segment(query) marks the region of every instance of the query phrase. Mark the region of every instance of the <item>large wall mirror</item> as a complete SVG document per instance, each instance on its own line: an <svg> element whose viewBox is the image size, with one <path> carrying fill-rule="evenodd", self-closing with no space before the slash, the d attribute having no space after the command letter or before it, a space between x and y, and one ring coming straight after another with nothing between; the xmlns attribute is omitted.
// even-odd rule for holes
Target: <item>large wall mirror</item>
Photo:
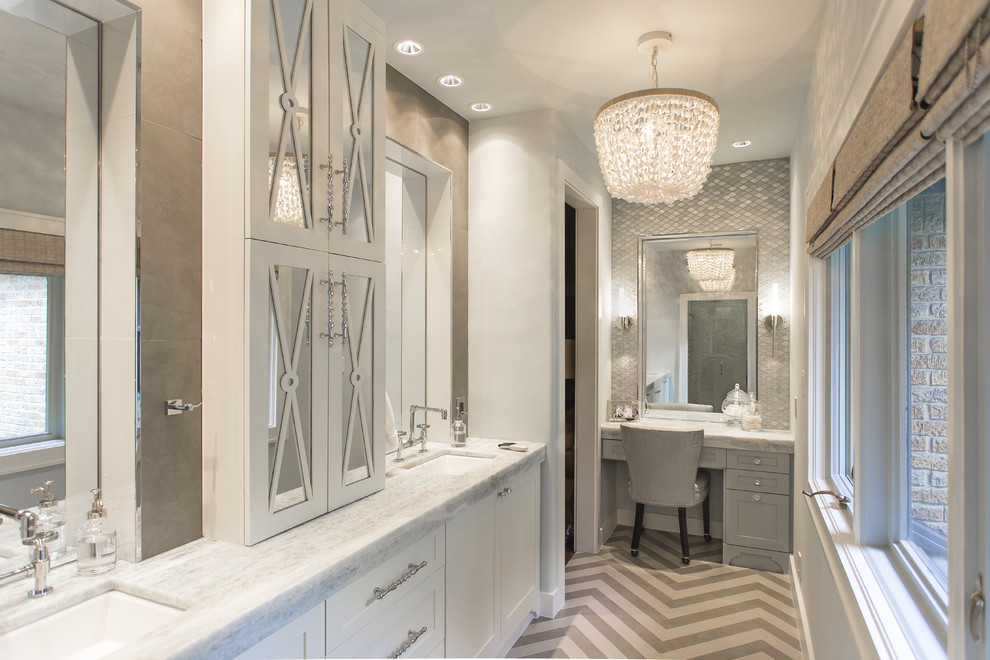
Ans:
<svg viewBox="0 0 990 660"><path fill-rule="evenodd" d="M411 404L451 408L451 171L389 139L386 144L386 221L385 238L386 260L386 390L398 430L408 431L408 411ZM429 437L432 441L446 441L452 416L445 420L431 415Z"/></svg>
<svg viewBox="0 0 990 660"><path fill-rule="evenodd" d="M645 416L721 414L721 404L727 393L738 383L742 391L755 392L757 385L757 267L758 243L756 231L643 237L639 241L640 268L638 290L640 340L640 398Z"/></svg>
<svg viewBox="0 0 990 660"><path fill-rule="evenodd" d="M34 0L0 5L0 210L0 435L0 502L20 509L38 505L40 495L29 491L49 479L66 516L67 559L72 559L76 531L91 500L90 488L117 488L119 481L102 478L100 448L104 427L114 426L110 441L130 448L129 493L122 500L134 504L134 455L136 420L136 286L135 167L136 129L136 9L113 2L103 2L97 16L74 10L72 1ZM18 526L7 521L0 528L0 566L24 563L28 550L19 544ZM101 151L108 130L115 130L116 145ZM101 387L109 378L114 387ZM103 340L113 336L113 346Z"/></svg>

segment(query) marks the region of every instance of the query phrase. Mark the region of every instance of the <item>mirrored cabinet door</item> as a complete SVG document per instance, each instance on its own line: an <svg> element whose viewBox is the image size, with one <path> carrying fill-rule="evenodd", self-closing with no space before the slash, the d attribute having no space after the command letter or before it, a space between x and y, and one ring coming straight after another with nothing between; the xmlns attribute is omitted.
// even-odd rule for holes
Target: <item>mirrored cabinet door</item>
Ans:
<svg viewBox="0 0 990 660"><path fill-rule="evenodd" d="M329 354L326 332L326 313L328 297L327 258L323 253L259 241L248 241L250 278L249 331L250 362L249 455L250 509L248 531L249 543L254 543L327 511L327 369Z"/></svg>
<svg viewBox="0 0 990 660"><path fill-rule="evenodd" d="M384 264L346 257L330 256L330 263L336 294L335 312L340 336L336 336L330 352L330 400L328 405L330 446L329 467L330 508L333 509L375 492L384 486L384 367Z"/></svg>
<svg viewBox="0 0 990 660"><path fill-rule="evenodd" d="M331 144L335 167L343 171L334 177L333 213L335 226L330 232L329 243L331 253L384 261L384 198L385 130L384 126L385 58L384 36L366 16L368 10L356 2L336 1L331 4L329 48L330 68L330 108Z"/></svg>
<svg viewBox="0 0 990 660"><path fill-rule="evenodd" d="M327 244L328 224L327 195L329 140L327 88L327 34L324 28L327 18L327 0L255 0L256 10L264 13L267 36L253 55L258 61L253 73L252 141L254 157L252 169L252 204L249 236L285 244L324 250Z"/></svg>

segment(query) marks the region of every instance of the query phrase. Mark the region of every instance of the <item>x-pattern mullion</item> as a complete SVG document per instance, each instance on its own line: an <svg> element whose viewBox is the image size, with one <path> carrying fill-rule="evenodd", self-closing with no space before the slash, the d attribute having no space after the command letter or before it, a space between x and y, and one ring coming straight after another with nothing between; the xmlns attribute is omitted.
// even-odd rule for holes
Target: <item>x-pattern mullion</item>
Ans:
<svg viewBox="0 0 990 660"><path fill-rule="evenodd" d="M352 79L352 70L348 45L347 31L345 28L344 39L344 57L346 76L346 81L352 126L361 126L367 104L367 95L372 86L374 68L375 48L374 44L368 44L368 57L361 81L361 89L356 88ZM368 187L367 167L361 145L363 141L363 132L354 137L349 165L349 178L353 182L355 167L361 173L361 192L368 224L369 236L374 236L374 219Z"/></svg>
<svg viewBox="0 0 990 660"><path fill-rule="evenodd" d="M285 312L282 308L278 279L275 266L269 266L269 287L284 374L292 374L292 384L283 383L279 378L279 385L285 394L276 445L269 492L269 512L274 513L289 426L291 424L295 433L295 445L306 500L312 500L312 485L309 472L309 466L297 393L299 360L307 329L306 317L309 307L314 276L312 270L307 270L291 351L285 324Z"/></svg>
<svg viewBox="0 0 990 660"><path fill-rule="evenodd" d="M368 422L365 398L359 385L356 383L352 391L345 442L344 460L342 467L342 475L346 476L353 445L356 420L360 422L366 464L370 473L372 466L371 430ZM373 340L371 336L373 325L372 319L374 307L375 281L370 279L362 317L362 322L358 341L351 340L347 342L353 372L361 375L359 383L370 376L364 373L364 365L370 362L364 360L371 350Z"/></svg>
<svg viewBox="0 0 990 660"><path fill-rule="evenodd" d="M312 227L309 199L310 193L305 179L304 146L294 118L297 113L284 111L281 123L279 145L272 177L272 188L269 202L270 208L270 219L274 219L281 185L281 172L284 161L288 139L291 138L296 159L296 170L302 202L305 227ZM308 0L303 10L303 18L290 70L290 62L285 48L284 29L282 22L280 0L271 0L280 64L283 91L295 99L300 67L302 63L307 34L311 20L313 0Z"/></svg>

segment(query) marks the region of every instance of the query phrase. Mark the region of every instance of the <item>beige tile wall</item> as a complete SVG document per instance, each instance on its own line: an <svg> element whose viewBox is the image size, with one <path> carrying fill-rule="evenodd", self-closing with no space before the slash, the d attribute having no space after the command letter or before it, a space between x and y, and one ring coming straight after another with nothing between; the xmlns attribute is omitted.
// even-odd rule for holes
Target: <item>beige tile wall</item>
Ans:
<svg viewBox="0 0 990 660"><path fill-rule="evenodd" d="M452 399L468 395L468 336L467 332L468 274L468 121L462 117L389 65L386 77L386 133L389 138L449 169L452 173L452 302Z"/></svg>

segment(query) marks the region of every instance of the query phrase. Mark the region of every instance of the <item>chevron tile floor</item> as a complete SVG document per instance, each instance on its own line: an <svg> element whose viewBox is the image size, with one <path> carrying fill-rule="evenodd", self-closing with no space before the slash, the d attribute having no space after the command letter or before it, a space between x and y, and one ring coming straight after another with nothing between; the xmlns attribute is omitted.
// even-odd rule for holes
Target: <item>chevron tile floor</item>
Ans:
<svg viewBox="0 0 990 660"><path fill-rule="evenodd" d="M692 564L685 566L681 563L678 534L645 530L638 558L629 555L632 527L618 527L598 555L577 553L566 566L566 602L555 619L539 619L530 624L510 652L508 657L637 658L735 660L743 658L803 659L789 576L711 563L721 561L721 540L706 543L701 537L691 537Z"/></svg>

